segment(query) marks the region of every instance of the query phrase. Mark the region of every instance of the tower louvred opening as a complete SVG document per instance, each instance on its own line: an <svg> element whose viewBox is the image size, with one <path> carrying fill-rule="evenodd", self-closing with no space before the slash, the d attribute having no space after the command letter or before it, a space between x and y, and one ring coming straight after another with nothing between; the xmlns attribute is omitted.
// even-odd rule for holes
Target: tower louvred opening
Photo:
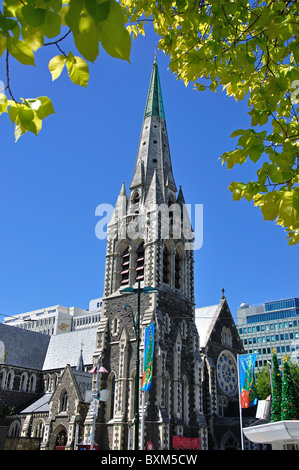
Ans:
<svg viewBox="0 0 299 470"><path fill-rule="evenodd" d="M178 253L176 253L175 258L175 288L179 289L180 287L180 257Z"/></svg>
<svg viewBox="0 0 299 470"><path fill-rule="evenodd" d="M143 280L144 278L144 243L141 243L138 248L136 254L137 252L137 258L136 263L137 261L136 272L136 280Z"/></svg>
<svg viewBox="0 0 299 470"><path fill-rule="evenodd" d="M167 248L168 247L164 247L163 254L163 281L164 283L169 284L169 252Z"/></svg>
<svg viewBox="0 0 299 470"><path fill-rule="evenodd" d="M129 249L127 248L124 252L122 256L122 261L121 280L121 285L125 285L129 283L129 270L130 258Z"/></svg>

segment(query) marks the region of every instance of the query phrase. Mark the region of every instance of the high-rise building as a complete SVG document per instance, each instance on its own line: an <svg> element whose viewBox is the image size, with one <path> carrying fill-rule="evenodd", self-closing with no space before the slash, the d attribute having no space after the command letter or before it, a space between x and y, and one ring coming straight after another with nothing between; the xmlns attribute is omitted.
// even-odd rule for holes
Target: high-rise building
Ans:
<svg viewBox="0 0 299 470"><path fill-rule="evenodd" d="M237 321L239 332L244 348L247 353L258 353L256 366L260 368L271 362L273 348L275 348L279 363L282 363L284 355L290 357L294 362L299 363L299 297L266 302L264 304L256 306L251 306L247 303L242 303L237 311Z"/></svg>

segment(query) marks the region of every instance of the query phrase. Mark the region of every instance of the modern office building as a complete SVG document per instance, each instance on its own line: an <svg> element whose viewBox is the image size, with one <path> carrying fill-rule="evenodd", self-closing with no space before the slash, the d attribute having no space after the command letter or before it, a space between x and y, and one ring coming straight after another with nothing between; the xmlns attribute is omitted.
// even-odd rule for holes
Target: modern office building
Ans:
<svg viewBox="0 0 299 470"><path fill-rule="evenodd" d="M258 353L256 365L259 369L271 361L273 348L275 348L280 365L284 356L288 356L295 362L299 364L299 298L291 298L274 301L265 302L263 305L253 306L243 302L237 312L237 323L240 337L243 343L246 353Z"/></svg>
<svg viewBox="0 0 299 470"><path fill-rule="evenodd" d="M3 323L32 331L39 332L49 335L55 335L80 329L93 328L99 324L101 311L102 301L101 297L96 299L92 299L89 303L89 309L87 310L76 307L67 307L59 305L48 307L4 318Z"/></svg>

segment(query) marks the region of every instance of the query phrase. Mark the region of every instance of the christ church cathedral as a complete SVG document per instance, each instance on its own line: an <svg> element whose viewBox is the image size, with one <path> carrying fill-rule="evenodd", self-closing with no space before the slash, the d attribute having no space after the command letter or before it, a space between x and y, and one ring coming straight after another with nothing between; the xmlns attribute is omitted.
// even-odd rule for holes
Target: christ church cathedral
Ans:
<svg viewBox="0 0 299 470"><path fill-rule="evenodd" d="M195 309L194 288L194 236L181 187L177 187L172 167L158 65L154 60L135 165L129 189L122 184L107 231L106 267L100 319L97 326L81 332L77 330L51 337L6 325L0 325L0 345L3 349L2 360L0 355L0 408L7 409L13 405L13 397L18 397L17 407L1 421L0 448L20 448L27 443L27 448L76 450L79 445L91 445L100 450L153 449L159 450L178 449L240 449L240 426L238 405L237 354L243 352L243 347L223 291L219 304ZM147 363L149 373L147 387L143 389L144 355L147 332L151 328L151 356ZM31 354L34 347L38 347L38 363L36 354ZM20 356L25 347L26 361ZM5 428L7 432L6 442L3 433ZM61 343L61 354L56 354Z"/></svg>

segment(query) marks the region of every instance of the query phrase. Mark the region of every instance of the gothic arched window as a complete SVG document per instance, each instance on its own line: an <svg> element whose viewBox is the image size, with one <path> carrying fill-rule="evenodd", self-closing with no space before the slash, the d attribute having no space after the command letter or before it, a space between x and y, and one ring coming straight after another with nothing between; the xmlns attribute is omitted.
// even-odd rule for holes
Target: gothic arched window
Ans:
<svg viewBox="0 0 299 470"><path fill-rule="evenodd" d="M36 386L36 381L37 379L35 374L32 374L29 380L28 391L31 392L35 392Z"/></svg>
<svg viewBox="0 0 299 470"><path fill-rule="evenodd" d="M135 191L133 194L132 199L132 203L134 204L138 204L140 200L140 196L139 191Z"/></svg>
<svg viewBox="0 0 299 470"><path fill-rule="evenodd" d="M144 254L145 256L144 249L144 243L142 242L139 246L136 253L137 254L137 258L136 263L137 263L136 270L136 278L137 282L139 279L140 281L144 279Z"/></svg>
<svg viewBox="0 0 299 470"><path fill-rule="evenodd" d="M109 378L108 381L109 396L109 400L107 404L108 405L107 407L108 411L107 420L110 420L114 418L114 414L115 396L115 375L116 374L112 373Z"/></svg>
<svg viewBox="0 0 299 470"><path fill-rule="evenodd" d="M7 388L8 390L12 390L13 389L14 379L14 371L12 370L10 370L7 375Z"/></svg>
<svg viewBox="0 0 299 470"><path fill-rule="evenodd" d="M66 390L64 390L61 395L60 400L60 412L66 412L68 407L68 395Z"/></svg>
<svg viewBox="0 0 299 470"><path fill-rule="evenodd" d="M19 390L23 391L27 391L28 374L25 371L22 375L20 385Z"/></svg>
<svg viewBox="0 0 299 470"><path fill-rule="evenodd" d="M183 376L182 379L182 404L181 402L182 410L182 419L185 424L188 424L188 384L186 376Z"/></svg>

